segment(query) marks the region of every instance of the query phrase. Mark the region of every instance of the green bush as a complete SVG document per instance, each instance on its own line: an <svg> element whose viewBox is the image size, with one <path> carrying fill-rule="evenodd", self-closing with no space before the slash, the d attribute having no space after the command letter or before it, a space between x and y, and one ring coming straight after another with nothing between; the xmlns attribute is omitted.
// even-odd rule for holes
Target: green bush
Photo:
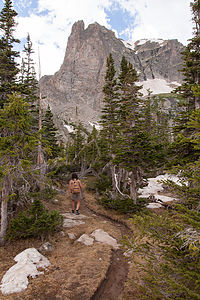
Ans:
<svg viewBox="0 0 200 300"><path fill-rule="evenodd" d="M111 177L108 175L104 175L104 174L99 177L101 178L97 178L94 184L94 188L97 189L100 194L105 192L106 190L110 190L112 186L112 184Z"/></svg>
<svg viewBox="0 0 200 300"><path fill-rule="evenodd" d="M58 193L55 189L52 189L51 187L47 187L41 191L33 192L32 191L29 195L29 198L34 199L44 200L48 202L50 202L55 198Z"/></svg>
<svg viewBox="0 0 200 300"><path fill-rule="evenodd" d="M12 219L10 223L6 238L7 240L11 240L19 238L38 237L43 238L53 232L61 229L63 222L63 216L59 214L56 210L50 211L47 210L39 199L35 199L33 203L31 204L30 208L20 213L19 213L17 217Z"/></svg>
<svg viewBox="0 0 200 300"><path fill-rule="evenodd" d="M140 199L139 197L137 204L134 204L132 199L128 197L123 197L123 198L118 196L118 197L114 199L109 196L110 195L104 194L104 196L100 198L99 203L105 207L105 208L112 209L116 210L122 213L129 214L134 213L141 210L145 205L146 204L146 200L144 199Z"/></svg>
<svg viewBox="0 0 200 300"><path fill-rule="evenodd" d="M199 218L199 213L191 211L189 227L187 218L185 221L186 213L185 209L182 217L180 212L174 211L165 211L161 215L150 213L148 215L138 214L131 219L136 232L131 239L125 239L124 244L125 248L134 251L133 259L137 259L135 261L136 265L139 257L145 258L146 262L143 267L144 274L142 279L143 283L136 286L141 290L140 299L147 299L151 300L158 299L180 299L195 300L200 299L200 255L199 232L195 227ZM142 265L138 262L138 266L141 270ZM191 226L191 221L192 217L194 227Z"/></svg>

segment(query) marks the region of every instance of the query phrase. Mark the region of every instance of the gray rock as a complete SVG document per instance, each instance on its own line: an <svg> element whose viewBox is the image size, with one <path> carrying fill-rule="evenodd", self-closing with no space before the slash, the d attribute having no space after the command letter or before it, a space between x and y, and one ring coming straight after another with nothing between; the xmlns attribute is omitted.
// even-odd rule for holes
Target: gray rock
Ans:
<svg viewBox="0 0 200 300"><path fill-rule="evenodd" d="M85 222L80 220L74 220L68 219L64 219L63 226L65 228L69 228L80 225L85 224Z"/></svg>
<svg viewBox="0 0 200 300"><path fill-rule="evenodd" d="M111 246L115 249L118 249L119 247L119 245L117 243L116 239L115 239L108 234L108 233L101 229L98 229L94 231L91 235L93 237L94 237L97 242L99 242L107 244Z"/></svg>
<svg viewBox="0 0 200 300"><path fill-rule="evenodd" d="M44 252L49 252L53 251L53 245L49 242L48 242L44 243L44 244L40 246L39 251Z"/></svg>
<svg viewBox="0 0 200 300"><path fill-rule="evenodd" d="M69 213L66 213L62 214L64 218L65 218L73 220L80 220L88 218L88 217L82 214L77 215L75 214Z"/></svg>
<svg viewBox="0 0 200 300"><path fill-rule="evenodd" d="M79 215L74 214L70 213L64 213L66 214L62 214L64 218L63 227L68 228L69 228L80 225L84 224L86 223L82 220L87 218L87 216L81 214Z"/></svg>
<svg viewBox="0 0 200 300"><path fill-rule="evenodd" d="M88 246L91 245L93 245L94 239L90 237L86 234L85 234L81 235L81 236L77 241L82 243Z"/></svg>
<svg viewBox="0 0 200 300"><path fill-rule="evenodd" d="M76 239L76 235L72 233L68 233L68 235L69 239L73 240Z"/></svg>

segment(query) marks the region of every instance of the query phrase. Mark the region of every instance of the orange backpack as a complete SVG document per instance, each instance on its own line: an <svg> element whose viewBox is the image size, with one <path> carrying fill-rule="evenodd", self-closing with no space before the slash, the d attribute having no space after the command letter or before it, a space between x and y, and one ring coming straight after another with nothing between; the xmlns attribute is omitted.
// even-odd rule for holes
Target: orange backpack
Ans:
<svg viewBox="0 0 200 300"><path fill-rule="evenodd" d="M77 194L80 193L80 185L78 180L72 180L71 185L71 190L73 194Z"/></svg>

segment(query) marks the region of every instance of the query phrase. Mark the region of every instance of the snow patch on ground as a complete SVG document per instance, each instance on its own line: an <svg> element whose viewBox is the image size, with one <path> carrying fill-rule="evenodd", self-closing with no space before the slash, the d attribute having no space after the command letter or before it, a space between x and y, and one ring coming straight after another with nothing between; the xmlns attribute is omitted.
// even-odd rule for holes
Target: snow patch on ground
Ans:
<svg viewBox="0 0 200 300"><path fill-rule="evenodd" d="M176 183L177 184L181 185L179 178L178 176L166 174L164 175L160 175L154 178L149 178L148 180L148 184L146 187L142 188L141 187L138 191L140 194L139 198L140 197L147 198L151 197L155 197L153 198L158 201L161 200L161 201L166 203L177 199L173 198L175 197L171 197L158 194L161 192L163 192L163 183L159 181L166 180L170 180ZM163 206L159 203L150 203L146 206L149 208L158 208Z"/></svg>
<svg viewBox="0 0 200 300"><path fill-rule="evenodd" d="M3 277L2 281L0 286L2 294L6 295L9 294L23 291L27 288L28 284L28 277L30 277L34 278L39 275L43 274L45 273L36 269L41 268L46 269L50 264L49 260L38 252L35 248L28 248L16 256L14 259L17 263L9 269Z"/></svg>
<svg viewBox="0 0 200 300"><path fill-rule="evenodd" d="M143 86L140 91L145 97L148 93L147 89L148 90L149 88L152 92L152 94L169 93L170 93L175 89L173 88L178 87L179 84L174 82L172 83L168 83L166 80L162 79L154 78L156 79L147 79L146 81L142 81L138 82L138 86L139 85Z"/></svg>

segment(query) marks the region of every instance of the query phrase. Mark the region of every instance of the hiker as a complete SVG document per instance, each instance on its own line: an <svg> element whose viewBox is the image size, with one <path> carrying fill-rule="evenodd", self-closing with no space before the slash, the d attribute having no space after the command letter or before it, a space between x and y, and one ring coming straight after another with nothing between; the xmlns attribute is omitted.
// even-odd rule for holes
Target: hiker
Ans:
<svg viewBox="0 0 200 300"><path fill-rule="evenodd" d="M80 200L83 198L83 186L76 173L73 173L72 176L72 178L69 183L68 196L72 195L71 196L72 204L72 213L74 213L75 211L75 202L76 200L76 214L79 215Z"/></svg>

